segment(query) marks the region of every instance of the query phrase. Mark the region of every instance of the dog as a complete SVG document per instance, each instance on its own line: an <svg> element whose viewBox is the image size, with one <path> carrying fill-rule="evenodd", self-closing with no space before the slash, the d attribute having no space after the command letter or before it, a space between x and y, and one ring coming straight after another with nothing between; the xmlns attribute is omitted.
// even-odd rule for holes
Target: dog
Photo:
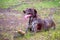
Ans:
<svg viewBox="0 0 60 40"><path fill-rule="evenodd" d="M29 18L28 25L26 28L26 32L29 30L33 32L36 32L42 30L42 29L47 30L48 30L53 27L54 30L55 28L55 22L51 19L47 18L43 19L42 18L38 18L37 14L37 10L33 8L28 8L25 10L23 10L23 12L25 15L26 20L28 18Z"/></svg>

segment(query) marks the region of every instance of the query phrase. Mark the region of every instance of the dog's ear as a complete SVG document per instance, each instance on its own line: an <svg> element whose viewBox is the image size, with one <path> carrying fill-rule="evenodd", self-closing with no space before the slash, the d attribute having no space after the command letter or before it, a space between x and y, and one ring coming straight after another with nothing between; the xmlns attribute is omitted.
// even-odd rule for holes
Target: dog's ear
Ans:
<svg viewBox="0 0 60 40"><path fill-rule="evenodd" d="M24 13L26 13L24 9L23 12Z"/></svg>
<svg viewBox="0 0 60 40"><path fill-rule="evenodd" d="M38 10L34 9L34 13L37 13L37 11Z"/></svg>

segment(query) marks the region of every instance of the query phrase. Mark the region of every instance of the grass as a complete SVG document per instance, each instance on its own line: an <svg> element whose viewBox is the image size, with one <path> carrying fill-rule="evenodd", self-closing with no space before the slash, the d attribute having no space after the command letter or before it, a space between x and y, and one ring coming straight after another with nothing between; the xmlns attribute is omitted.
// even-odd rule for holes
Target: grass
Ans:
<svg viewBox="0 0 60 40"><path fill-rule="evenodd" d="M21 10L28 7L35 7L39 9L40 7L45 8L57 7L60 6L59 3L60 5L59 0L56 1L46 1L40 2L36 1L38 2L34 1L33 4L29 3L31 4L26 3L28 4L22 4L21 6L17 6L19 7L15 9L22 11ZM7 8L14 5L19 5L17 4L21 3L22 0L21 1L17 0L1 0L0 3L0 8Z"/></svg>
<svg viewBox="0 0 60 40"><path fill-rule="evenodd" d="M0 8L7 8L13 5L15 5L19 3L19 1L17 0L0 0Z"/></svg>
<svg viewBox="0 0 60 40"><path fill-rule="evenodd" d="M30 7L38 9L45 8L52 8L60 6L59 5L59 3L57 2L48 2L45 1L41 2L33 2L33 4L24 4L14 9L22 11L23 9L28 8L32 8Z"/></svg>

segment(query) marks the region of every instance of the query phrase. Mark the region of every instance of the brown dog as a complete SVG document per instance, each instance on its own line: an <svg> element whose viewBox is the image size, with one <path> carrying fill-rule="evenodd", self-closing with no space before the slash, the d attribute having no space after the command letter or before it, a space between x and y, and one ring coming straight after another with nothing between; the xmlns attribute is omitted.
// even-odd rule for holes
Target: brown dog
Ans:
<svg viewBox="0 0 60 40"><path fill-rule="evenodd" d="M42 29L47 30L48 30L53 27L55 30L55 22L51 19L48 18L43 20L43 19L37 17L37 10L32 8L27 8L27 9L23 11L25 15L26 20L28 18L29 18L28 25L26 28L26 33L28 30L29 29L34 32L38 32L37 31Z"/></svg>

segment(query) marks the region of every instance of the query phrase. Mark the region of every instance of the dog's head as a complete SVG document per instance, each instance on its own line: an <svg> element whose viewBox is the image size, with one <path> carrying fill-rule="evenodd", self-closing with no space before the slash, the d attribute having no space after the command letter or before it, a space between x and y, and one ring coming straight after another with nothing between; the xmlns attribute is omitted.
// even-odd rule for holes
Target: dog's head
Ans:
<svg viewBox="0 0 60 40"><path fill-rule="evenodd" d="M25 9L27 10L23 10L24 15L25 13L25 18L34 17L38 16L37 15L37 13L36 9L30 8Z"/></svg>

